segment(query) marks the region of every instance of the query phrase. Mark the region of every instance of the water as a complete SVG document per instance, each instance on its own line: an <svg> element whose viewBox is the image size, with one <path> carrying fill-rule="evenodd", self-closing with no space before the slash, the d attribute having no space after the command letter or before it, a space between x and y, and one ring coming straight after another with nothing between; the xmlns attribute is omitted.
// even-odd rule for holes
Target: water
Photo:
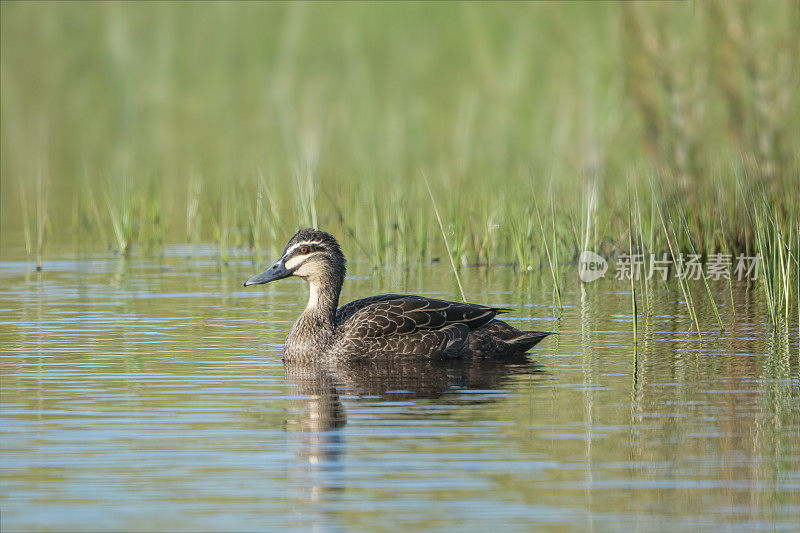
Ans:
<svg viewBox="0 0 800 533"><path fill-rule="evenodd" d="M240 283L259 269L244 258L221 270L215 258L200 249L170 248L157 260L61 256L37 275L29 264L5 260L0 267L0 340L2 351L0 502L2 530L96 531L215 530L529 530L533 528L679 530L706 528L733 530L795 530L800 520L800 394L797 330L773 330L766 325L758 289L752 286L714 287L728 330L720 336L702 292L696 293L705 334L701 344L690 326L677 286L659 287L650 300L651 316L640 324L641 346L633 351L629 292L613 281L565 285L563 319L557 320L549 277L518 277L510 267L465 270L464 281L471 300L515 308L508 321L521 328L559 331L535 348L529 360L512 364L373 366L358 368L282 364L281 345L291 323L305 305L306 289L300 280L286 280L263 287L243 289ZM446 266L375 270L355 262L342 301L382 292L410 292L450 298L457 294Z"/></svg>

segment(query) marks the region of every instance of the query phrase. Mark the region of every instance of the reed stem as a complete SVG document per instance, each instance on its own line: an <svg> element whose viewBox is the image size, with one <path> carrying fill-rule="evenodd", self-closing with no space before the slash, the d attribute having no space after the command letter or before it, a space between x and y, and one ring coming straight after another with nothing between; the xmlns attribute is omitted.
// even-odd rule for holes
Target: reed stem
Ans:
<svg viewBox="0 0 800 533"><path fill-rule="evenodd" d="M467 302L462 283L451 252L447 237L439 211L425 172L421 170L421 174L425 182L426 187L430 197L445 245L453 272L461 295L462 301Z"/></svg>

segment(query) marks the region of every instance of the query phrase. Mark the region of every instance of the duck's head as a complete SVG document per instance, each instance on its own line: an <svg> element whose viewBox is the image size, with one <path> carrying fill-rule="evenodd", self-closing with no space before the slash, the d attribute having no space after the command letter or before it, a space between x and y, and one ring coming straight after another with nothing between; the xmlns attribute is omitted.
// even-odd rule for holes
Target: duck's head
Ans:
<svg viewBox="0 0 800 533"><path fill-rule="evenodd" d="M265 271L248 279L244 284L245 287L252 285L262 284L292 276L297 276L313 284L331 283L340 287L344 279L346 261L338 243L331 234L311 228L297 232L288 243L281 257Z"/></svg>

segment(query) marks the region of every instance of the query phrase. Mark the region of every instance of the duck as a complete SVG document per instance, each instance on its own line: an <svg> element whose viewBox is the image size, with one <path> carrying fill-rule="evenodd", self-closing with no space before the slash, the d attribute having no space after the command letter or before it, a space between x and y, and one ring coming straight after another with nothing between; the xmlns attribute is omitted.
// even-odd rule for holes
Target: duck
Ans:
<svg viewBox="0 0 800 533"><path fill-rule="evenodd" d="M297 361L414 359L444 360L478 358L504 358L524 354L551 333L542 331L521 331L494 317L510 309L479 304L449 301L414 295L384 294L356 300L339 307L338 303L346 272L346 259L337 240L331 234L312 228L299 230L290 240L279 259L264 271L245 280L244 287L268 283L293 276L305 280L309 286L309 299L306 307L289 330L283 349L283 361Z"/></svg>

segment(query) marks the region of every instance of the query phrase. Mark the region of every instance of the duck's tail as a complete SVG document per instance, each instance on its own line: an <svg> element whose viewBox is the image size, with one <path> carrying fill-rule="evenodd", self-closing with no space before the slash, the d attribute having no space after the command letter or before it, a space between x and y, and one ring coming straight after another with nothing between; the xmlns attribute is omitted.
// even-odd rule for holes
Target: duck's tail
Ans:
<svg viewBox="0 0 800 533"><path fill-rule="evenodd" d="M554 334L553 332L535 331L519 331L520 335L512 339L506 339L507 342L522 351L527 351L532 348L542 340L548 336Z"/></svg>
<svg viewBox="0 0 800 533"><path fill-rule="evenodd" d="M546 337L552 334L551 332L531 331L521 331L500 320L495 319L485 326L470 332L469 341L469 346L473 353L485 357L502 357L523 354L533 347Z"/></svg>

